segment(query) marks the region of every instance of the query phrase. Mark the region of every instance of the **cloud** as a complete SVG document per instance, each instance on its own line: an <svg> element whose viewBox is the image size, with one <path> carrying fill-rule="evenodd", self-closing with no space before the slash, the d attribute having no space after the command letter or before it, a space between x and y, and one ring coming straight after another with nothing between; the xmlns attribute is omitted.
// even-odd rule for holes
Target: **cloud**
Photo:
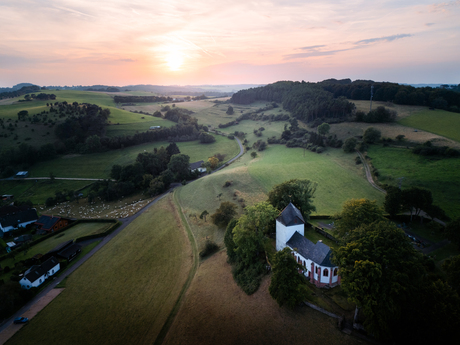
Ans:
<svg viewBox="0 0 460 345"><path fill-rule="evenodd" d="M411 34L400 34L398 35L387 36L383 37L366 39L354 42L350 45L349 43L342 43L339 45L344 45L349 47L341 49L326 49L322 50L319 48L327 48L327 45L318 45L302 47L297 49L308 50L308 52L302 53L288 54L283 56L285 60L314 57L323 56L329 56L334 55L341 52L353 50L360 49L367 47L373 44L385 42L389 42L400 39L414 36Z"/></svg>
<svg viewBox="0 0 460 345"><path fill-rule="evenodd" d="M460 6L460 0L456 0L456 1L445 2L438 4L434 4L430 6L430 12L437 12L439 11L444 12L448 12L450 8L457 6Z"/></svg>
<svg viewBox="0 0 460 345"><path fill-rule="evenodd" d="M377 42L385 41L383 42L390 42L399 39L413 36L410 34L401 34L399 35L395 35L377 38L374 38L362 40L355 42L356 45L360 45L363 44L365 45Z"/></svg>
<svg viewBox="0 0 460 345"><path fill-rule="evenodd" d="M298 49L305 50L316 50L317 48L321 48L327 46L325 45L313 45L315 46L312 46L302 47Z"/></svg>

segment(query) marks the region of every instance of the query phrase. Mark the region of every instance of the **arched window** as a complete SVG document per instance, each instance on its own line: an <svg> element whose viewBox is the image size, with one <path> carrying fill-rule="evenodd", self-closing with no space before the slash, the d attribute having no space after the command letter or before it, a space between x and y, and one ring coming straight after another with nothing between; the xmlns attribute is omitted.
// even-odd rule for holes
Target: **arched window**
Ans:
<svg viewBox="0 0 460 345"><path fill-rule="evenodd" d="M323 276L327 277L328 275L328 269L324 269L323 274Z"/></svg>
<svg viewBox="0 0 460 345"><path fill-rule="evenodd" d="M335 268L333 274L335 276L337 276L338 272L338 270L339 269Z"/></svg>

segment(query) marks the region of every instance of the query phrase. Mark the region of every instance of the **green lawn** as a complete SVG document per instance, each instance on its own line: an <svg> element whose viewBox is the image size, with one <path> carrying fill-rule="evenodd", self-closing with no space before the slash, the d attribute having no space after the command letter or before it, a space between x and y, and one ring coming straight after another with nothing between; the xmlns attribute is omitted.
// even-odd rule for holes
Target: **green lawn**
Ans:
<svg viewBox="0 0 460 345"><path fill-rule="evenodd" d="M183 228L169 196L150 208L100 250L80 268L68 278L65 290L11 339L8 344L99 344L153 344L157 336L177 300L192 264L191 251L187 236Z"/></svg>
<svg viewBox="0 0 460 345"><path fill-rule="evenodd" d="M73 190L78 190L92 183L91 181L76 181L56 180L52 183L48 180L29 180L5 180L0 182L0 194L13 194L15 199L20 201L31 200L33 204L44 204L47 198L51 196L54 197L56 191ZM44 172L43 178L49 176L49 172L47 173Z"/></svg>
<svg viewBox="0 0 460 345"><path fill-rule="evenodd" d="M460 113L455 113L442 110L430 110L426 109L398 121L401 124L411 127L424 130L433 133L455 140L455 141L460 142Z"/></svg>
<svg viewBox="0 0 460 345"><path fill-rule="evenodd" d="M102 223L98 222L96 223L84 223L78 224L60 233L45 240L30 248L27 253L21 252L16 255L15 259L11 258L2 261L2 266L8 266L13 267L15 262L18 262L32 257L38 254L45 254L60 244L67 241L76 239L80 237L101 233L107 230L114 224L112 223Z"/></svg>
<svg viewBox="0 0 460 345"><path fill-rule="evenodd" d="M292 149L279 145L270 145L266 151L260 152L258 158L252 159L248 153L227 168L200 179L181 188L178 192L184 212L189 218L189 223L199 243L203 243L207 237L219 243L223 241L224 229L218 229L209 220L205 221L194 217L195 213L198 217L206 209L211 215L218 208L221 201L229 201L239 205L238 210L241 215L243 211L243 206L266 200L267 194L273 186L293 178L306 178L318 183L317 188L313 202L317 209L316 214L332 215L341 210L343 202L351 198L367 198L371 200L376 200L381 206L385 196L373 189L364 177L360 167L354 164L354 155L344 154L342 150L330 149L322 154L318 154L308 151L304 153L302 149ZM231 181L230 187L224 187L225 181ZM219 200L217 196L222 193Z"/></svg>
<svg viewBox="0 0 460 345"><path fill-rule="evenodd" d="M54 160L42 162L35 165L29 170L31 177L48 177L51 171L57 177L73 177L96 178L109 178L110 173L112 166L116 164L123 165L134 163L138 154L146 151L151 152L154 148L165 147L170 144L167 142L153 142L117 150L113 150L102 153L83 155L75 155L65 156ZM181 152L190 156L190 162L195 162L201 160L205 160L217 153L226 154L226 160L234 157L239 151L239 147L236 141L227 138L222 136L216 135L216 142L209 144L200 144L199 141L181 142L177 144Z"/></svg>
<svg viewBox="0 0 460 345"><path fill-rule="evenodd" d="M412 154L410 150L401 148L395 148L372 145L368 150L368 154L372 159L372 163L378 170L380 174L379 179L380 183L385 183L397 186L399 182L399 178L404 177L402 184L403 189L413 187L426 188L432 192L434 203L442 208L452 218L460 217L460 199L459 201L460 187L459 175L460 167L460 158L436 159L431 159Z"/></svg>

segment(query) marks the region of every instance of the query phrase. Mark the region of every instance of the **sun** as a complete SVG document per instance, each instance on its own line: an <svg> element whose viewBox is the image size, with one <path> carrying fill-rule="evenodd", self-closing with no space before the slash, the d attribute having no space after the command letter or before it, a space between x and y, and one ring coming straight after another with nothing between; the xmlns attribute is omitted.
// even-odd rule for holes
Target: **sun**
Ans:
<svg viewBox="0 0 460 345"><path fill-rule="evenodd" d="M180 70L184 62L184 59L182 54L177 52L175 52L168 54L166 57L166 63L170 70L172 71L176 71Z"/></svg>

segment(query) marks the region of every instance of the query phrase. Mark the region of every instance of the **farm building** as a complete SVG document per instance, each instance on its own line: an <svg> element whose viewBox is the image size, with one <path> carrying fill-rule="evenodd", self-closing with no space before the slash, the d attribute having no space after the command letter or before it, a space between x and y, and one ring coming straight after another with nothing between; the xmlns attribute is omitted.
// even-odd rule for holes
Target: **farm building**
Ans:
<svg viewBox="0 0 460 345"><path fill-rule="evenodd" d="M150 130L157 129L161 128L161 126L150 126L149 130L150 128Z"/></svg>
<svg viewBox="0 0 460 345"><path fill-rule="evenodd" d="M340 284L340 278L338 275L338 267L331 262L331 258L332 250L326 245L319 241L315 244L303 236L304 232L305 222L301 213L292 203L289 203L276 220L276 250L279 251L287 247L291 249L293 255L298 263L303 266L303 274L314 284L318 287L332 287Z"/></svg>
<svg viewBox="0 0 460 345"><path fill-rule="evenodd" d="M67 260L69 262L75 258L81 251L82 246L78 244L73 242L73 240L69 240L61 243L44 255L44 258L54 257L58 257L58 258Z"/></svg>
<svg viewBox="0 0 460 345"><path fill-rule="evenodd" d="M68 219L63 218L56 216L42 215L35 223L37 226L38 233L43 234L53 232L58 230L68 225L69 221Z"/></svg>
<svg viewBox="0 0 460 345"><path fill-rule="evenodd" d="M25 178L29 176L29 175L28 171L22 171L18 172L15 176L15 178Z"/></svg>
<svg viewBox="0 0 460 345"><path fill-rule="evenodd" d="M60 263L55 257L51 257L42 264L37 266L36 264L30 268L25 272L24 277L20 280L20 284L23 289L29 289L32 287L37 287L44 283L47 278L53 275L60 270Z"/></svg>
<svg viewBox="0 0 460 345"><path fill-rule="evenodd" d="M27 206L22 207L10 206L7 206L0 208L0 237L3 237L5 233L10 231L15 230L21 227L25 227L30 224L34 223L38 218L37 214L36 209L27 207Z"/></svg>
<svg viewBox="0 0 460 345"><path fill-rule="evenodd" d="M206 168L203 168L202 165L204 162L202 159L201 161L195 162L190 164L189 168L191 172L193 172L197 171L201 173L202 173L206 172Z"/></svg>

